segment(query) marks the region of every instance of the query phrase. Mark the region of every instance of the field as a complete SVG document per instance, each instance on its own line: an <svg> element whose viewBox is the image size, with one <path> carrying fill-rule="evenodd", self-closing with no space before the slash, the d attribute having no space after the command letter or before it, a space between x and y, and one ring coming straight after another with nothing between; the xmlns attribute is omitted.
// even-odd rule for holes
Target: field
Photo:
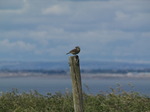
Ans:
<svg viewBox="0 0 150 112"><path fill-rule="evenodd" d="M25 92L21 93L16 89L15 89L10 92L4 93L0 93L0 112L74 112L73 103L72 93L68 91L67 90L65 94L63 94L59 92L55 93L56 94L47 93L47 95L43 95L39 93L36 91L31 91L27 93ZM110 93L105 93L101 92L100 94L95 95L83 93L84 105L84 111L87 112L150 112L150 98L147 96L141 95L135 92L126 92L120 88L119 87L114 89L113 90L112 88Z"/></svg>

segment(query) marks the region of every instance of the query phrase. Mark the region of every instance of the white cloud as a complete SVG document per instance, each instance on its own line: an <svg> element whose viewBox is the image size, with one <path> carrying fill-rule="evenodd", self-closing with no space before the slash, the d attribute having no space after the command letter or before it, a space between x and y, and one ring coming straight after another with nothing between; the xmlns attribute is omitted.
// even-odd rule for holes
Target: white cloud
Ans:
<svg viewBox="0 0 150 112"><path fill-rule="evenodd" d="M103 58L107 58L123 56L133 56L140 55L136 49L140 45L139 49L143 54L143 60L145 55L150 55L146 51L149 46L148 39L140 39L143 38L149 38L149 30L150 26L149 22L150 18L150 7L148 6L149 2L145 0L141 1L142 0L120 0L122 1L114 0L99 1L77 2L67 2L52 0L48 1L48 0L43 1L39 0L24 0L22 5L18 7L18 3L10 5L9 3L8 8L0 9L4 13L0 13L1 20L0 21L0 51L8 51L12 52L14 51L18 52L22 50L25 50L27 54L33 53L38 54L34 56L41 55L41 58L45 56L45 55L50 56L53 58L60 56L64 53L72 48L77 45L81 46L82 51L81 56L86 57L91 56L89 57L95 56L97 59L103 56ZM136 55L133 54L136 53Z"/></svg>
<svg viewBox="0 0 150 112"><path fill-rule="evenodd" d="M141 30L146 28L144 27L149 27L150 23L149 24L150 17L150 13L141 13L137 12L132 14L133 13L128 13L122 12L118 11L120 12L116 12L115 23L117 24L118 28L124 28L132 30L136 29L140 29Z"/></svg>
<svg viewBox="0 0 150 112"><path fill-rule="evenodd" d="M62 14L70 12L69 11L68 7L65 5L55 5L51 6L45 9L43 9L43 14L57 14L55 15Z"/></svg>
<svg viewBox="0 0 150 112"><path fill-rule="evenodd" d="M141 38L150 38L150 32L144 32L141 34Z"/></svg>
<svg viewBox="0 0 150 112"><path fill-rule="evenodd" d="M1 0L0 5L0 9L5 9L3 10L8 9L18 9L23 6L23 1L25 0L10 0L12 1L8 0Z"/></svg>
<svg viewBox="0 0 150 112"><path fill-rule="evenodd" d="M0 2L3 3L0 5L4 6L0 8L0 13L6 14L4 13L12 13L21 14L25 12L26 12L29 7L28 1L26 0L14 0L12 1L8 0L4 0Z"/></svg>
<svg viewBox="0 0 150 112"><path fill-rule="evenodd" d="M20 41L10 42L9 40L5 39L6 40L1 40L0 43L0 51L4 51L8 52L11 51L9 52L14 51L32 51L35 47L35 46L29 43L24 43L26 42Z"/></svg>
<svg viewBox="0 0 150 112"><path fill-rule="evenodd" d="M13 30L9 31L0 31L1 37L1 39L15 39L24 37L23 34L24 36L24 32L16 30Z"/></svg>
<svg viewBox="0 0 150 112"><path fill-rule="evenodd" d="M128 14L123 13L125 12L118 11L116 13L116 19L115 17L116 21L124 21L125 20L127 21L132 17Z"/></svg>

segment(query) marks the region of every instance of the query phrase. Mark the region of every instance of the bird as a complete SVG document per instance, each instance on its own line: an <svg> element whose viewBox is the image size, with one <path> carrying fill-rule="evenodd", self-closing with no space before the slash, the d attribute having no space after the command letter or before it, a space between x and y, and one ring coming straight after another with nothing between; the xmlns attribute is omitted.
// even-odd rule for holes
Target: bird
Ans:
<svg viewBox="0 0 150 112"><path fill-rule="evenodd" d="M80 51L80 47L78 46L76 46L75 49L73 49L67 53L66 54L66 55L71 53L71 54L75 55L79 53Z"/></svg>

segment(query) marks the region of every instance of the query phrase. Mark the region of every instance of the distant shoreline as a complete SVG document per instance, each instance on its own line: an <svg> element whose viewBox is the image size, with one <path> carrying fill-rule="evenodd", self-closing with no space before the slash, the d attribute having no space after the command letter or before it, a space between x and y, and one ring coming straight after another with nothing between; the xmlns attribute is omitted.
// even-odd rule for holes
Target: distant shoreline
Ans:
<svg viewBox="0 0 150 112"><path fill-rule="evenodd" d="M67 73L50 73L44 72L46 73L40 72L29 72L21 71L13 72L9 71L5 72L7 71L4 72L0 71L0 78L14 78L25 77L23 78L28 77L36 77L51 78L64 78L62 79L68 78L66 79L70 78L70 74L66 72ZM143 72L137 73L133 72L129 72L129 73L124 74L126 73L81 73L82 78L85 79L95 79L110 78L146 78L150 79L150 72Z"/></svg>
<svg viewBox="0 0 150 112"><path fill-rule="evenodd" d="M102 62L96 61L82 61L80 64L82 78L97 78L95 79L104 78L148 78L149 80L150 76L150 64L135 63L117 62L108 62L100 61ZM23 77L36 77L55 78L70 78L70 75L69 66L67 62L14 62L4 61L0 61L0 78L4 78Z"/></svg>

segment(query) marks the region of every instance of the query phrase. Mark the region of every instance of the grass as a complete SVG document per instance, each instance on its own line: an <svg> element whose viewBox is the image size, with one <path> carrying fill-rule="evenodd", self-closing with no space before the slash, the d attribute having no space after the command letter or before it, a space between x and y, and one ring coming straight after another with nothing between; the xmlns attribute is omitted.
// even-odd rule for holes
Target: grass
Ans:
<svg viewBox="0 0 150 112"><path fill-rule="evenodd" d="M56 94L47 93L47 95L43 95L39 93L36 91L30 91L29 93L23 92L24 93L19 93L17 89L15 89L10 92L5 93L1 93L0 98L0 112L74 112L73 104L73 100L71 92L67 92L63 94L59 92L55 93ZM126 92L119 88L115 88L117 89L110 89L113 90L109 93L105 93L101 92L100 94L95 95L83 93L84 105L84 111L87 112L150 112L150 97L145 96L135 92Z"/></svg>

